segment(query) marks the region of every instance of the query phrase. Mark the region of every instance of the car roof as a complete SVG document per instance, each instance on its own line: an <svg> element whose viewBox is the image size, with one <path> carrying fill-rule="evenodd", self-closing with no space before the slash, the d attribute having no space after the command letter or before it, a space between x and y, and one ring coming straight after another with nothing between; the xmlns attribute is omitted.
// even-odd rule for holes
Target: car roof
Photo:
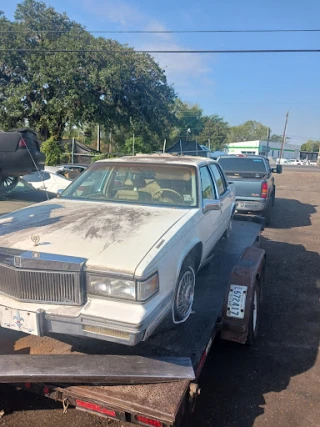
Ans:
<svg viewBox="0 0 320 427"><path fill-rule="evenodd" d="M143 155L129 156L124 156L119 158L100 160L96 162L117 163L128 163L151 164L164 164L177 165L196 166L204 164L208 164L217 163L216 161L210 158L204 157L178 155L162 154L153 154L147 155Z"/></svg>
<svg viewBox="0 0 320 427"><path fill-rule="evenodd" d="M246 158L254 159L259 158L266 159L266 157L261 155L223 155L218 158L237 158L241 159Z"/></svg>

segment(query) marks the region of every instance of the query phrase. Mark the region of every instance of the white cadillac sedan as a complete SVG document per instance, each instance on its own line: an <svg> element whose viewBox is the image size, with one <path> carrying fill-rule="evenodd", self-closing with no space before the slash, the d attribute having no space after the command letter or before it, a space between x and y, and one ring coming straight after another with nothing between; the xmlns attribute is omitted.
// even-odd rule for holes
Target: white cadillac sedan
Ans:
<svg viewBox="0 0 320 427"><path fill-rule="evenodd" d="M210 260L215 245L223 235L228 235L235 206L235 194L218 163L207 158L163 155L144 155L96 162L64 191L59 198L25 208L0 217L0 323L2 327L37 335L56 333L90 337L131 345L147 339L166 317L170 316L173 323L184 323L191 313L195 289L195 275L199 268Z"/></svg>

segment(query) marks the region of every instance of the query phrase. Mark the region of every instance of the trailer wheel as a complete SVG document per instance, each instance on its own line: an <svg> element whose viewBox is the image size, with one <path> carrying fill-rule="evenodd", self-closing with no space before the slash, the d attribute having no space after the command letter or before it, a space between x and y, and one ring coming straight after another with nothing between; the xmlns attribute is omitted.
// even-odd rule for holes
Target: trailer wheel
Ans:
<svg viewBox="0 0 320 427"><path fill-rule="evenodd" d="M258 336L259 330L259 325L260 303L260 288L258 280L256 280L253 291L253 295L251 307L249 323L248 328L248 335L247 339L246 344L250 346L253 345Z"/></svg>
<svg viewBox="0 0 320 427"><path fill-rule="evenodd" d="M173 308L173 319L174 323L181 323L187 320L192 310L193 302L194 298L195 282L195 273L193 265L189 265L185 264L182 268L179 276L174 299Z"/></svg>

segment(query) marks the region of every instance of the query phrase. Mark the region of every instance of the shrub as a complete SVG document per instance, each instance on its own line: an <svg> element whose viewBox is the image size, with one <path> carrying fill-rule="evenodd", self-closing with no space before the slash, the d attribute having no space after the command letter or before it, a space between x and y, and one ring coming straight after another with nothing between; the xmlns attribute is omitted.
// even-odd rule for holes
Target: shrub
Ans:
<svg viewBox="0 0 320 427"><path fill-rule="evenodd" d="M60 163L62 155L64 154L59 142L55 137L50 137L50 138L41 144L41 152L43 152L46 156L46 165L50 166L54 166Z"/></svg>

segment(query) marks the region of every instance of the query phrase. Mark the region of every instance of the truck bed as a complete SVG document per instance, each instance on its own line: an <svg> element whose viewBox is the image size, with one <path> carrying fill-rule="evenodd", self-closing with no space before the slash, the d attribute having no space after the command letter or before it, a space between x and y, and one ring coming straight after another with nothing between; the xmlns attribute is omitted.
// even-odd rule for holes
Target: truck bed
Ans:
<svg viewBox="0 0 320 427"><path fill-rule="evenodd" d="M221 315L230 275L232 270L245 248L253 246L260 236L261 224L247 221L233 221L233 227L229 238L220 242L217 247L212 262L197 274L195 301L192 314L186 323L168 330L158 330L146 341L134 347L130 347L94 340L90 340L89 354L137 355L147 357L190 357L196 376L198 376L205 360L206 352L210 347L216 332L218 320ZM185 397L189 387L189 381L185 380L160 384L98 386L94 385L86 386L77 386L64 384L59 386L54 386L55 398L62 401L66 395L71 403L82 399L121 412L141 413L147 416L157 418L170 425L175 421L182 402Z"/></svg>

